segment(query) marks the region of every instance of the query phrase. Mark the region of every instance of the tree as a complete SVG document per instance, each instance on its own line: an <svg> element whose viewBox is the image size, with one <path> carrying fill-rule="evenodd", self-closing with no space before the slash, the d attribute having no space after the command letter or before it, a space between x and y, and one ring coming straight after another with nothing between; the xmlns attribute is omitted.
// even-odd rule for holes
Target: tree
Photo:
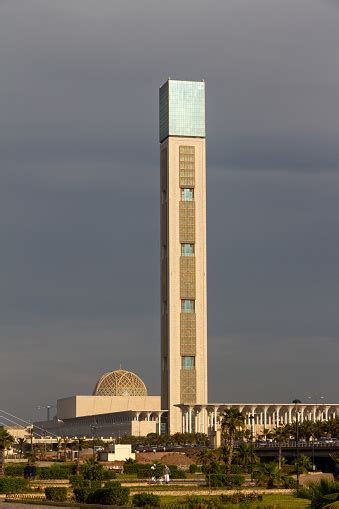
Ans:
<svg viewBox="0 0 339 509"><path fill-rule="evenodd" d="M3 428L1 429L0 430L0 477L3 477L5 474L5 463L4 456L5 450L11 447L11 446L15 441L14 437L7 432L8 431Z"/></svg>
<svg viewBox="0 0 339 509"><path fill-rule="evenodd" d="M311 459L307 456L303 454L300 454L298 459L298 463L296 460L295 462L296 470L298 466L298 471L301 473L307 473L307 472L312 470L312 463Z"/></svg>
<svg viewBox="0 0 339 509"><path fill-rule="evenodd" d="M262 486L266 486L268 488L273 488L280 484L282 480L279 468L277 462L269 462L271 463L261 464L256 470L256 474L257 484Z"/></svg>
<svg viewBox="0 0 339 509"><path fill-rule="evenodd" d="M22 438L18 438L17 441L18 446L20 454L20 458L22 458L24 453L25 447L27 443L26 439Z"/></svg>
<svg viewBox="0 0 339 509"><path fill-rule="evenodd" d="M274 441L277 442L278 446L278 465L280 471L282 464L282 444L288 440L290 436L290 431L288 427L276 427L276 428L272 430L268 433L268 437Z"/></svg>
<svg viewBox="0 0 339 509"><path fill-rule="evenodd" d="M253 447L252 444L243 442L239 446L236 456L241 465L243 466L246 472L248 472L248 468L249 466L253 467L253 465L258 463L259 459L257 455L256 455Z"/></svg>
<svg viewBox="0 0 339 509"><path fill-rule="evenodd" d="M78 452L77 456L76 469L76 474L79 475L80 473L80 468L81 452L86 446L87 443L85 439L80 438L76 440L72 445L77 451Z"/></svg>
<svg viewBox="0 0 339 509"><path fill-rule="evenodd" d="M297 496L301 498L307 499L312 501L311 507L315 509L326 508L330 509L339 508L339 482L333 481L326 479L321 479L319 483L311 483L307 486L300 486Z"/></svg>
<svg viewBox="0 0 339 509"><path fill-rule="evenodd" d="M97 461L91 458L87 460L86 460L84 464L80 466L80 472L83 477L85 480L94 481L99 481L104 479L104 467Z"/></svg>
<svg viewBox="0 0 339 509"><path fill-rule="evenodd" d="M231 408L224 411L221 424L222 437L225 443L227 456L225 468L226 474L231 474L231 467L234 451L234 445L236 439L242 439L245 427L245 418L244 414L235 408Z"/></svg>
<svg viewBox="0 0 339 509"><path fill-rule="evenodd" d="M202 450L197 453L196 457L197 459L197 463L202 466L201 467L202 472L206 475L208 475L212 473L220 473L220 466L211 450Z"/></svg>

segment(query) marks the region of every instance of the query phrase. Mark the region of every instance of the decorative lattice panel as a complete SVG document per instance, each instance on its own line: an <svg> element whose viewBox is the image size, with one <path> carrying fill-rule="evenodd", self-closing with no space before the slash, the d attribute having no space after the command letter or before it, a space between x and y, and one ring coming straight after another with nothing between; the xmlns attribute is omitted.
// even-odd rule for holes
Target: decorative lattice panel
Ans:
<svg viewBox="0 0 339 509"><path fill-rule="evenodd" d="M196 356L196 317L195 313L181 313L180 318L180 352L181 356Z"/></svg>
<svg viewBox="0 0 339 509"><path fill-rule="evenodd" d="M180 235L179 233L180 239L180 243L194 243L195 239L195 201L179 201L179 217Z"/></svg>
<svg viewBox="0 0 339 509"><path fill-rule="evenodd" d="M131 372L123 370L118 370L104 374L97 383L93 394L97 396L147 396L148 394L147 388L143 381L135 374Z"/></svg>
<svg viewBox="0 0 339 509"><path fill-rule="evenodd" d="M181 402L183 404L196 404L196 369L186 370L182 369L180 375L180 380L181 386L180 384Z"/></svg>
<svg viewBox="0 0 339 509"><path fill-rule="evenodd" d="M181 256L180 259L180 293L181 299L195 299L196 290L195 285L195 256Z"/></svg>
<svg viewBox="0 0 339 509"><path fill-rule="evenodd" d="M179 173L180 187L189 188L193 188L195 185L195 148L192 146L179 146Z"/></svg>

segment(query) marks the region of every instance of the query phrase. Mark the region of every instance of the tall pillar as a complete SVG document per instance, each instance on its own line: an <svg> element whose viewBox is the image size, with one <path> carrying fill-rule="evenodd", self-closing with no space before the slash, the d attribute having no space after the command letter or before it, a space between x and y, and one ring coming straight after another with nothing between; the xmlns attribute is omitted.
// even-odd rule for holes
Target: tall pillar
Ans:
<svg viewBox="0 0 339 509"><path fill-rule="evenodd" d="M192 408L193 407L189 406L188 414L189 420L188 432L191 433L192 433Z"/></svg>
<svg viewBox="0 0 339 509"><path fill-rule="evenodd" d="M293 406L289 406L288 409L288 424L292 424L292 412Z"/></svg>
<svg viewBox="0 0 339 509"><path fill-rule="evenodd" d="M205 426L206 411L206 407L203 406L201 410L202 414L201 413L202 421L202 433L206 433Z"/></svg>
<svg viewBox="0 0 339 509"><path fill-rule="evenodd" d="M264 408L264 428L266 428L267 422L267 411L268 407L266 405Z"/></svg>
<svg viewBox="0 0 339 509"><path fill-rule="evenodd" d="M176 405L183 404L192 405L207 404L207 307L206 250L206 187L205 110L205 83L201 81L183 81L169 79L160 89L160 129L161 223L160 227L161 239L161 399L162 409L168 410L169 433L179 432L181 421L180 410Z"/></svg>

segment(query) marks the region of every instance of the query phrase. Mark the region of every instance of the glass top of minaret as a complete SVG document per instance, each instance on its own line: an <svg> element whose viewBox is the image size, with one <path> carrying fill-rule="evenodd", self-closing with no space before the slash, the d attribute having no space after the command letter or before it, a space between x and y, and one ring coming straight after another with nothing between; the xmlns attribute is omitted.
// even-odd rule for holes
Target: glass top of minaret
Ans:
<svg viewBox="0 0 339 509"><path fill-rule="evenodd" d="M185 81L169 79L160 89L159 99L160 101L160 143L169 136L205 137L205 81Z"/></svg>

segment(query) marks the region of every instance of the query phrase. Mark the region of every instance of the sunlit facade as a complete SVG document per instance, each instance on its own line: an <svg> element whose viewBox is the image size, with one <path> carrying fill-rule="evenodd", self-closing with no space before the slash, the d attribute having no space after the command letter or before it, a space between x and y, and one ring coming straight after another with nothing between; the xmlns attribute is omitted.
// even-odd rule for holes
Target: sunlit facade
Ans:
<svg viewBox="0 0 339 509"><path fill-rule="evenodd" d="M162 409L168 409L168 430L171 434L182 430L182 416L177 404L207 404L207 307L206 284L206 200L205 129L205 82L182 81L169 79L160 89L160 130L161 202L161 392Z"/></svg>

